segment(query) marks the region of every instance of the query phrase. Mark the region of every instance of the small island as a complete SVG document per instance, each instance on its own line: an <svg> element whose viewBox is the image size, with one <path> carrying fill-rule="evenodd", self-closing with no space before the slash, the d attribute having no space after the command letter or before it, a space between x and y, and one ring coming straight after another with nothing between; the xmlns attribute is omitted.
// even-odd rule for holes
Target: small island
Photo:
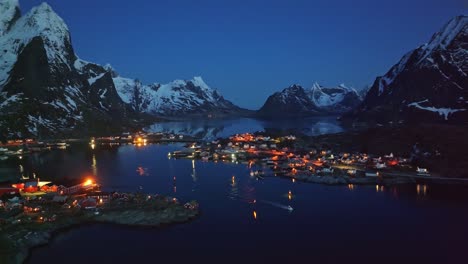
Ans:
<svg viewBox="0 0 468 264"><path fill-rule="evenodd" d="M19 184L14 184L11 189L0 195L0 248L0 263L23 263L28 257L31 249L48 244L52 237L58 232L86 224L103 223L140 227L154 228L177 223L183 223L195 218L199 213L198 203L194 201L182 204L175 198L155 194L106 192L102 192L99 185L91 180L87 180L80 184L68 188L53 185L49 182L42 182L38 180Z"/></svg>

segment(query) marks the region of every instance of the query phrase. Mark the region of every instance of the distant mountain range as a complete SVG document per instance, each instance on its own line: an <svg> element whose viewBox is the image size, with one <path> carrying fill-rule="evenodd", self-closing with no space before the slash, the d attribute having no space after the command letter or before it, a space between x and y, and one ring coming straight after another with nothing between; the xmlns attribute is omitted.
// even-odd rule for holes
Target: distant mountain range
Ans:
<svg viewBox="0 0 468 264"><path fill-rule="evenodd" d="M135 80L119 76L111 67L85 61L78 58L73 49L69 30L66 24L52 9L48 4L44 3L21 16L18 0L0 0L0 137L49 136L102 132L135 128L155 120L154 116L175 116L210 115L215 116L250 113L246 110L241 109L222 97L216 90L212 89L199 77L187 81L177 80L167 84L156 84L144 85Z"/></svg>
<svg viewBox="0 0 468 264"><path fill-rule="evenodd" d="M326 88L316 83L310 88L306 89L299 85L293 85L279 92L277 92L270 96L262 107L258 112L259 115L263 117L290 116L300 116L323 115L338 114L347 112L351 110L361 103L361 97L355 89L346 87L344 84L331 88Z"/></svg>
<svg viewBox="0 0 468 264"><path fill-rule="evenodd" d="M25 15L21 15L18 0L0 0L0 137L4 138L33 136L46 137L91 134L135 129L153 122L159 118L215 117L236 115L266 117L282 117L342 114L344 120L382 123L416 121L466 122L468 118L468 95L467 62L468 50L467 16L459 16L453 19L431 38L429 43L421 46L407 54L382 77L378 77L365 97L354 89L341 85L329 88L316 84L309 88L293 85L270 96L259 111L252 111L240 108L224 98L218 91L209 87L200 76L189 80L176 80L166 84L143 84L137 80L121 76L109 65L101 65L80 59L74 51L69 30L64 21L45 3L34 8Z"/></svg>
<svg viewBox="0 0 468 264"><path fill-rule="evenodd" d="M377 78L367 94L362 104L342 117L346 120L381 123L432 122L468 123L468 16L457 16L448 22L439 32L435 33L429 42L409 52L383 76Z"/></svg>

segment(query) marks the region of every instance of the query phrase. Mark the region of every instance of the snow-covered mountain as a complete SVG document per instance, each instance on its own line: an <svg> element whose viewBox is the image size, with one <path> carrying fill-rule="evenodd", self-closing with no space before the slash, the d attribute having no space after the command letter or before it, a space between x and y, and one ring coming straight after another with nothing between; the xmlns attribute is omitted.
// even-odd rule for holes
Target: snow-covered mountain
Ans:
<svg viewBox="0 0 468 264"><path fill-rule="evenodd" d="M80 70L75 67L75 63L78 59L72 47L70 34L67 25L52 9L48 4L44 3L32 9L21 17L18 0L1 0L0 11L1 22L0 53L0 129L2 137L29 136L50 136L64 134L71 134L79 131L84 132L96 129L110 130L114 127L132 125L125 120L135 120L136 116L125 109L129 109L118 96L111 78L109 83L105 81L106 76L102 76L98 85L89 83L87 78L93 71L105 71L102 67L96 65L92 68L86 70Z"/></svg>
<svg viewBox="0 0 468 264"><path fill-rule="evenodd" d="M360 106L342 118L359 121L369 121L381 123L411 121L468 122L468 16L457 16L451 20L438 32L433 35L429 42L409 52L383 76L377 78Z"/></svg>
<svg viewBox="0 0 468 264"><path fill-rule="evenodd" d="M199 115L205 115L209 114L215 116L223 115L242 112L243 110L224 98L216 90L211 88L205 83L201 77L195 77L190 80L175 80L166 84L161 84L157 83L146 85L142 84L137 80L121 77L112 70L114 73L113 81L118 92L123 101L131 105L135 111L161 116Z"/></svg>
<svg viewBox="0 0 468 264"><path fill-rule="evenodd" d="M322 86L315 82L311 88L304 88L301 86L296 84L284 89L280 92L275 93L269 97L263 106L259 111L259 115L268 117L269 116L302 116L319 115L343 113L349 111L355 107L361 102L361 98L355 89L346 87L344 84L331 88L327 88Z"/></svg>
<svg viewBox="0 0 468 264"><path fill-rule="evenodd" d="M0 137L49 136L115 131L140 126L142 122L148 122L155 119L148 114L169 115L185 115L195 113L203 114L214 112L221 114L242 110L226 100L216 91L208 87L201 78L197 77L189 81L175 81L165 85L154 84L150 85L143 85L133 80L121 77L108 65L104 66L79 59L73 49L69 29L65 23L48 4L44 3L32 9L22 17L18 0L0 0Z"/></svg>

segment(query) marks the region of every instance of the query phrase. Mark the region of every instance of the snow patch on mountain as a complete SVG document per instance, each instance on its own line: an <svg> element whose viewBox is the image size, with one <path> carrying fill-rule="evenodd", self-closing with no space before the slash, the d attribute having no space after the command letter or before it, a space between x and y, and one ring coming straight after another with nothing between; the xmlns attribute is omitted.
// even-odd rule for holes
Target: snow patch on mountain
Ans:
<svg viewBox="0 0 468 264"><path fill-rule="evenodd" d="M424 106L421 104L428 103L429 103L429 100L425 100L408 104L408 106L417 108L423 110L437 113L441 116L444 117L445 120L448 120L449 115L454 113L462 111L466 111L466 109L461 109L443 108L439 108L432 106Z"/></svg>

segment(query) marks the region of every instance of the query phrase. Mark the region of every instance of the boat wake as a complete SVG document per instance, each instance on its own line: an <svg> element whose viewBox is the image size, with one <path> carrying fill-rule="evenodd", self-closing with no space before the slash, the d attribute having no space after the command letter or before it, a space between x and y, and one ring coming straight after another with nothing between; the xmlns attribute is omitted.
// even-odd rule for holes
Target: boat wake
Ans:
<svg viewBox="0 0 468 264"><path fill-rule="evenodd" d="M288 206L279 203L263 200L261 201L260 202L268 204L276 207L290 211L290 212L294 210L290 205L286 205Z"/></svg>

